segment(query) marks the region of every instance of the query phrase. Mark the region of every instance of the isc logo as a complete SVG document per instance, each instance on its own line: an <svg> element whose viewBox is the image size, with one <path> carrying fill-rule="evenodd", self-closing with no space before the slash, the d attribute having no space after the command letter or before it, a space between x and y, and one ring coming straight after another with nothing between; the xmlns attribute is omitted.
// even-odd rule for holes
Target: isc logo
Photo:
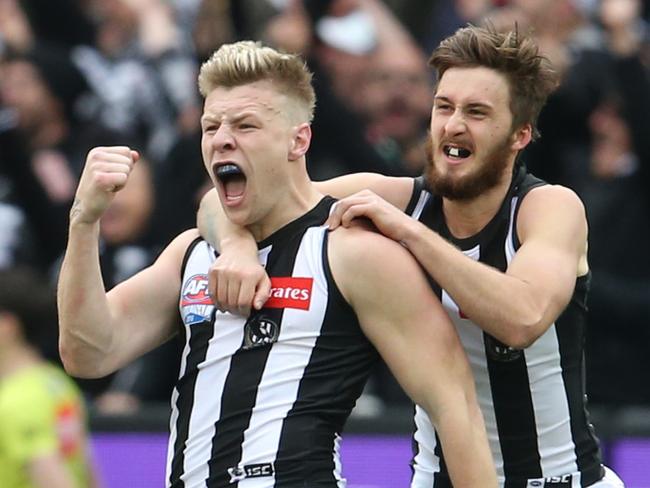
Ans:
<svg viewBox="0 0 650 488"><path fill-rule="evenodd" d="M231 478L229 483L234 483L249 478L255 478L273 476L274 472L273 465L272 463L262 463L260 464L253 464L228 468L228 472Z"/></svg>
<svg viewBox="0 0 650 488"><path fill-rule="evenodd" d="M527 488L570 488L572 484L573 474L566 474L566 475L546 477L547 478L532 479L528 480L527 484Z"/></svg>

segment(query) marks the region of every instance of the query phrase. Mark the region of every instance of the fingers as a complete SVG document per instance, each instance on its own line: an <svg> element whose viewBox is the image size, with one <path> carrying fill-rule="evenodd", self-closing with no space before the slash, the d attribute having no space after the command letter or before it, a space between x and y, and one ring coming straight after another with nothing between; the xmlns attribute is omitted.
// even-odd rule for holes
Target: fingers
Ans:
<svg viewBox="0 0 650 488"><path fill-rule="evenodd" d="M271 285L270 280L260 265L244 269L236 266L225 264L219 261L220 257L213 265L209 272L208 281L208 289L218 310L248 317L253 306L258 310L262 308L270 294Z"/></svg>
<svg viewBox="0 0 650 488"><path fill-rule="evenodd" d="M100 190L114 192L124 187L135 162L139 157L138 153L125 146L114 146L112 147L97 147L90 151L88 157L85 171L91 172L93 181Z"/></svg>
<svg viewBox="0 0 650 488"><path fill-rule="evenodd" d="M365 216L368 210L379 197L368 189L340 200L336 203L325 224L332 230L336 229L340 225L348 227L353 219L358 217Z"/></svg>
<svg viewBox="0 0 650 488"><path fill-rule="evenodd" d="M262 279L259 283L256 291L254 295L253 305L256 310L260 310L269 298L271 290L271 281L265 272Z"/></svg>

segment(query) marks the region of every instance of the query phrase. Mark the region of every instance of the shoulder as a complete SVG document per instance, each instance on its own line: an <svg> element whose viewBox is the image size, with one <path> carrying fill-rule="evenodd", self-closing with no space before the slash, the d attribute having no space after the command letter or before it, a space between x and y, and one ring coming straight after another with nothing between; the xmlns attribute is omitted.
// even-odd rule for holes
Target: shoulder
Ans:
<svg viewBox="0 0 650 488"><path fill-rule="evenodd" d="M193 242L201 237L197 228L193 228L183 232L175 237L166 247L160 256L183 256L189 248L192 243Z"/></svg>
<svg viewBox="0 0 650 488"><path fill-rule="evenodd" d="M348 228L340 227L330 233L328 251L329 264L334 278L341 291L348 301L356 295L374 293L383 288L389 287L394 288L407 287L412 273L417 271L417 264L408 251L401 244L386 237L374 230L370 224L355 225Z"/></svg>
<svg viewBox="0 0 650 488"><path fill-rule="evenodd" d="M570 228L577 234L586 236L587 230L587 219L584 204L576 193L569 188L559 185L544 185L532 189L523 199L517 216L517 227L522 237L539 229L546 229L550 231Z"/></svg>
<svg viewBox="0 0 650 488"><path fill-rule="evenodd" d="M386 237L376 230L370 221L358 219L354 221L352 225L346 228L341 226L331 232L329 237L330 243L330 250L338 256L352 266L362 266L385 260L387 257L385 253L392 256L393 253L399 254L401 253L408 254L405 248L398 243Z"/></svg>
<svg viewBox="0 0 650 488"><path fill-rule="evenodd" d="M532 189L523 199L519 211L519 219L538 219L546 215L553 215L564 214L570 217L577 218L585 218L585 210L584 205L579 196L572 190L566 187L559 185L544 185Z"/></svg>
<svg viewBox="0 0 650 488"><path fill-rule="evenodd" d="M358 192L365 190L370 190L400 209L405 210L411 198L413 191L415 179L410 177L391 177L375 173L354 173L323 181L315 182L316 187L324 194L328 194L339 199L344 198Z"/></svg>

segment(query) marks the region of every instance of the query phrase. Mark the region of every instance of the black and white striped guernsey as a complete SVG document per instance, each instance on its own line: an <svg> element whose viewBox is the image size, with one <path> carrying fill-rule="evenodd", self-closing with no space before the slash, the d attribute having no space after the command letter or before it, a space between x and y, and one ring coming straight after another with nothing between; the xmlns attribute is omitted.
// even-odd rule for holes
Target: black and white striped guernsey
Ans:
<svg viewBox="0 0 650 488"><path fill-rule="evenodd" d="M560 317L535 343L525 350L516 350L505 346L467 319L448 294L433 282L433 287L455 325L470 361L500 483L503 488L575 488L589 486L604 475L598 444L588 417L584 385L584 345L586 301L590 274L578 278L571 302ZM517 235L516 220L518 208L528 191L546 183L529 174L521 165L516 169L511 186L497 214L478 234L464 239L455 239L447 228L442 211L442 199L426 190L423 178L416 178L413 195L406 212L418 219L454 244L469 257L504 271L520 245ZM412 488L451 488L439 442L424 411L416 406L414 444L414 475Z"/></svg>
<svg viewBox="0 0 650 488"><path fill-rule="evenodd" d="M178 381L172 396L171 430L166 478L168 487L252 488L345 487L339 459L339 434L378 357L377 352L361 331L354 313L334 284L327 261L327 229L323 226L334 200L327 196L312 210L279 230L259 244L259 256L272 280L271 297L262 310L247 319L215 310L207 294L207 272L217 253L205 241L198 239L188 248L183 265L180 307L185 341Z"/></svg>

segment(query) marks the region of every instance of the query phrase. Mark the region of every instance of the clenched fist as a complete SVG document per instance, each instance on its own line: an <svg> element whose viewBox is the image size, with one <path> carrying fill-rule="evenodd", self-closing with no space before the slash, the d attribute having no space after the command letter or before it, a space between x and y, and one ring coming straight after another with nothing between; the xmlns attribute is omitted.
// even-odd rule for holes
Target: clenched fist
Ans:
<svg viewBox="0 0 650 488"><path fill-rule="evenodd" d="M80 179L70 217L71 222L84 223L94 223L98 221L111 202L116 192L122 189L126 184L134 164L139 158L139 153L125 146L112 146L108 147L95 147L88 154L83 172Z"/></svg>

